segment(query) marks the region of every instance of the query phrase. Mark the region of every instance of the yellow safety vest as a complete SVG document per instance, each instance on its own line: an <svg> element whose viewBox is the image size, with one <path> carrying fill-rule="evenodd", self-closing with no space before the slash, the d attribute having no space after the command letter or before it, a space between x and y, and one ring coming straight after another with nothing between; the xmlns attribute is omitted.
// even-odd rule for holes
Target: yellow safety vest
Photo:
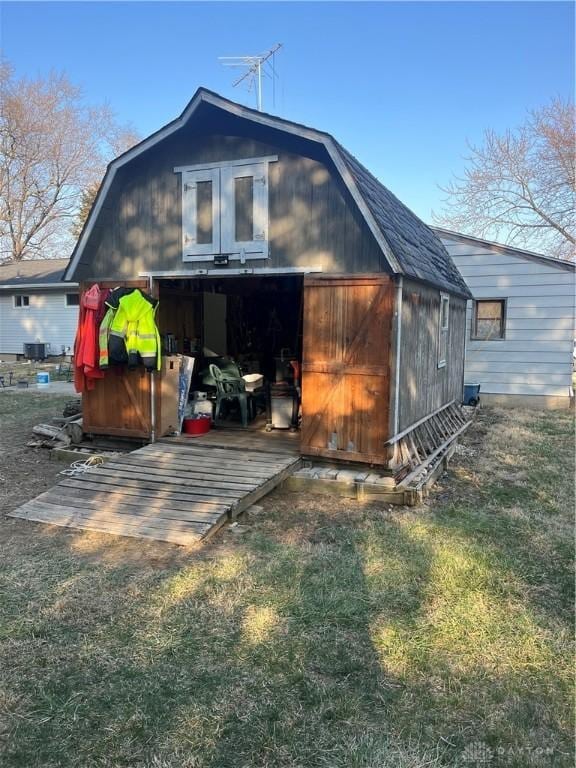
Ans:
<svg viewBox="0 0 576 768"><path fill-rule="evenodd" d="M130 369L137 366L140 360L148 370L161 369L161 346L159 333L154 318L157 305L153 306L149 301L144 298L139 290L135 288L133 292L122 297L119 301L119 305L110 325L110 335L119 336L124 340L128 357L128 365Z"/></svg>

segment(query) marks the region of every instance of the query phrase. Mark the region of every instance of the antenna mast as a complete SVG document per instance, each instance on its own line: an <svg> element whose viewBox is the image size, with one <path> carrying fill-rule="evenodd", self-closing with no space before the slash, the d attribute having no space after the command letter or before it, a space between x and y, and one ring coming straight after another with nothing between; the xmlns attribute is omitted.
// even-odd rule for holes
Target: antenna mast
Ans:
<svg viewBox="0 0 576 768"><path fill-rule="evenodd" d="M246 72L233 82L233 87L236 87L244 81L248 80L250 91L255 85L257 97L257 109L263 112L262 84L263 66L269 59L274 57L277 51L282 48L282 44L278 43L266 52L260 55L250 56L218 57L224 66L239 67L246 68ZM275 69L273 65L272 70L272 76L276 77Z"/></svg>

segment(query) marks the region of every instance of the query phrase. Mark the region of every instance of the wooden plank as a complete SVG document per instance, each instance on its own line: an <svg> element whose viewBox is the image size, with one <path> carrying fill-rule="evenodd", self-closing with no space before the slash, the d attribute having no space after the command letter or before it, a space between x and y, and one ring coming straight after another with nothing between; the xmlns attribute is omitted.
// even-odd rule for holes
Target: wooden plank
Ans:
<svg viewBox="0 0 576 768"><path fill-rule="evenodd" d="M233 449L226 449L219 446L207 445L197 448L192 449L185 446L174 446L174 453L183 451L187 451L191 454L197 455L198 453L207 457L221 457L230 461L237 460L239 452ZM242 461L250 463L257 463L268 464L276 466L294 457L294 455L286 455L282 458L277 454L249 449L248 448L246 453L242 455ZM171 444L161 441L157 441L154 446L164 445L168 446L166 450L169 450ZM139 450L144 451L148 449L144 448Z"/></svg>
<svg viewBox="0 0 576 768"><path fill-rule="evenodd" d="M194 446L200 446L208 448L215 448L265 453L270 456L277 455L299 455L300 445L299 435L295 435L293 439L282 436L278 438L273 437L274 433L261 435L257 433L252 435L248 429L246 434L239 436L235 435L236 430L227 429L223 436L217 431L193 439ZM162 438L155 443L169 444L186 446L191 445L190 439L174 437L175 438Z"/></svg>
<svg viewBox="0 0 576 768"><path fill-rule="evenodd" d="M184 452L174 451L170 447L167 451L157 450L143 450L135 452L136 457L164 460L166 462L177 462L192 465L196 462L203 463L208 466L215 466L221 468L224 463L256 470L273 471L278 467L282 467L298 456L286 456L276 461L259 459L249 460L238 459L238 455L213 454L212 451ZM127 458L133 454L129 454L121 458Z"/></svg>
<svg viewBox="0 0 576 768"><path fill-rule="evenodd" d="M217 492L209 488L188 488L184 491L174 491L168 490L160 485L149 487L141 482L122 479L116 479L103 476L98 480L94 482L88 479L79 480L72 478L61 481L61 485L73 487L90 488L102 492L117 490L121 492L151 497L158 499L171 499L183 501L191 500L192 501L201 500L205 502L213 501L218 504L230 501L231 504L235 498L239 498L243 494L230 491Z"/></svg>
<svg viewBox="0 0 576 768"><path fill-rule="evenodd" d="M389 372L389 365L368 365L357 366L351 365L347 366L343 363L339 362L327 362L314 362L303 364L301 369L305 373L317 373L328 374L332 376L355 375L387 376Z"/></svg>
<svg viewBox="0 0 576 768"><path fill-rule="evenodd" d="M107 470L106 465L102 465L102 467L95 470L88 470L83 476L93 479L106 477L119 480L133 483L137 483L138 486L155 488L159 484L170 489L181 488L200 488L198 480L183 480L152 476L144 473L117 470L113 469ZM215 488L218 492L225 491L229 494L233 495L240 496L245 492L246 488L233 483L228 483L220 480ZM252 483L252 488L257 486Z"/></svg>
<svg viewBox="0 0 576 768"><path fill-rule="evenodd" d="M371 274L360 274L338 275L314 276L306 275L306 287L319 287L324 288L334 286L342 286L355 288L361 286L388 285L390 281L390 276L378 273Z"/></svg>
<svg viewBox="0 0 576 768"><path fill-rule="evenodd" d="M184 535L190 535L196 538L203 535L209 524L177 521L151 521L147 518L140 516L120 516L104 513L100 516L84 510L32 501L17 510L18 516L28 519L36 519L43 518L46 522L63 523L67 522L71 523L82 522L96 526L101 530L111 528L122 528L132 532L140 531L150 533L176 533ZM11 513L14 517L17 513Z"/></svg>
<svg viewBox="0 0 576 768"><path fill-rule="evenodd" d="M209 514L216 514L220 511L226 511L230 506L230 501L222 501L216 497L209 497L209 500L203 501L194 496L186 496L186 502L169 498L158 498L155 494L151 496L143 496L135 489L122 489L121 487L107 486L105 491L86 488L79 482L80 487L63 486L61 483L45 493L54 493L67 498L76 498L81 500L92 501L96 503L106 503L110 502L115 504L124 503L153 510L158 509L162 510L166 508L182 512L194 511L205 512Z"/></svg>
<svg viewBox="0 0 576 768"><path fill-rule="evenodd" d="M384 452L381 454L370 454L354 452L343 450L331 450L319 447L315 447L307 446L303 452L306 456L321 456L325 458L331 458L344 461L363 463L368 463L381 466L386 466L389 460L388 453Z"/></svg>
<svg viewBox="0 0 576 768"><path fill-rule="evenodd" d="M61 488L59 493L49 492L40 496L35 500L51 504L75 508L82 508L88 511L105 510L110 513L136 515L159 520L163 519L212 524L218 520L222 514L227 514L228 507L224 505L217 507L211 512L195 510L193 506L188 510L177 510L169 506L159 506L153 507L142 504L132 503L123 499L115 502L110 498L106 505L100 500L72 496L63 494Z"/></svg>
<svg viewBox="0 0 576 768"><path fill-rule="evenodd" d="M72 520L80 519L100 524L109 523L130 526L136 528L177 532L190 532L202 535L210 526L211 522L200 521L196 522L154 518L128 513L120 514L102 510L96 511L79 507L65 506L47 501L33 500L23 507L24 513L28 510L34 514L44 514L51 519L64 519L68 518Z"/></svg>
<svg viewBox="0 0 576 768"><path fill-rule="evenodd" d="M36 511L31 509L25 514L21 514L18 510L8 515L21 518L31 521L54 525L62 527L82 529L102 533L155 540L184 545L190 545L200 542L206 535L192 531L188 533L164 531L156 529L141 528L137 529L132 526L112 523L100 524L96 522L79 519L72 521L68 518L56 518L45 514L42 510Z"/></svg>
<svg viewBox="0 0 576 768"><path fill-rule="evenodd" d="M201 444L197 443L193 446L185 444L158 441L141 449L139 451L160 451L176 453L183 455L197 455L214 457L221 455L227 456L232 460L237 460L250 463L261 462L275 464L298 455L297 452L276 453L248 446L236 447L225 447L218 444Z"/></svg>
<svg viewBox="0 0 576 768"><path fill-rule="evenodd" d="M138 459L138 464L146 465L152 462L161 467L168 466L185 469L196 468L200 468L204 471L209 472L213 470L222 470L223 462L216 459L206 458L202 456L185 458L175 455L174 458L166 454L160 453L147 452L146 454L139 454ZM232 465L236 473L241 472L245 474L249 472L256 477L260 476L266 477L271 473L286 466L286 460L274 466L262 466L256 463L240 462L235 461ZM114 460L118 462L119 458Z"/></svg>
<svg viewBox="0 0 576 768"><path fill-rule="evenodd" d="M128 472L132 467L136 473L144 472L147 479L156 478L161 479L165 478L167 482L180 484L184 481L194 481L193 485L201 485L204 481L212 483L217 487L231 488L241 490L245 487L249 490L253 489L256 484L253 479L248 479L246 474L235 474L232 467L222 468L219 473L216 469L211 472L200 469L196 471L192 468L179 468L171 466L162 467L151 463L147 463L134 459L130 461L107 461L101 467Z"/></svg>

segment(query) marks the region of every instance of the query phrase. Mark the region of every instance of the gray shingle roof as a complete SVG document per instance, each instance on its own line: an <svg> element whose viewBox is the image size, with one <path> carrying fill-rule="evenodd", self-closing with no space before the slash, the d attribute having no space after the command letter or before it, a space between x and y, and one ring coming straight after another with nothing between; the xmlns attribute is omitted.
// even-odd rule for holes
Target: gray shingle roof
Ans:
<svg viewBox="0 0 576 768"><path fill-rule="evenodd" d="M339 151L355 181L358 188L405 275L420 279L452 292L471 297L470 291L439 237L406 206L394 195L350 153L335 141Z"/></svg>
<svg viewBox="0 0 576 768"><path fill-rule="evenodd" d="M63 282L63 278L65 270L69 263L69 259L41 259L37 260L27 260L9 263L0 265L0 286L35 285L48 285Z"/></svg>

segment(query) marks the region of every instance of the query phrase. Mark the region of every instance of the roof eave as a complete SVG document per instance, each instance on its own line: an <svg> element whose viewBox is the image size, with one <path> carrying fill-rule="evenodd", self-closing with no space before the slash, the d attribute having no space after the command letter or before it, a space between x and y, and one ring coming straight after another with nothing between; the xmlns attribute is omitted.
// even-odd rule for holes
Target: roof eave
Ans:
<svg viewBox="0 0 576 768"><path fill-rule="evenodd" d="M6 283L0 284L0 290L20 289L45 289L50 290L74 288L79 287L79 283L75 282L59 282L57 283Z"/></svg>
<svg viewBox="0 0 576 768"><path fill-rule="evenodd" d="M522 249L477 237L434 226L429 227L435 232L450 238L474 242L500 252L505 253L509 253L517 256L540 261L571 271L576 270L576 264L566 260Z"/></svg>

